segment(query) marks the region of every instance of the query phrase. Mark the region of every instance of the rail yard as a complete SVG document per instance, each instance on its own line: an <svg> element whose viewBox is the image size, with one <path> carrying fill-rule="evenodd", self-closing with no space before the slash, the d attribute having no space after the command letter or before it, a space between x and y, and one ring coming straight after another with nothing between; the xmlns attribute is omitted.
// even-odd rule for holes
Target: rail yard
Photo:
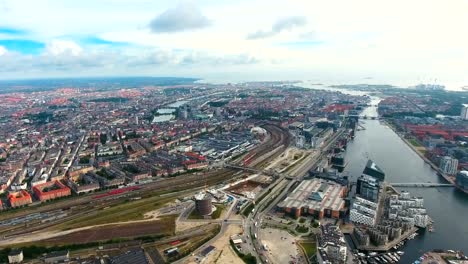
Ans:
<svg viewBox="0 0 468 264"><path fill-rule="evenodd" d="M71 250L69 259L79 263L81 259L94 258L107 260L128 254L138 254L141 249L153 263L199 263L205 260L249 258L259 262L274 261L262 252L263 221L278 212L277 204L303 180L311 169L318 168L344 146L343 142L350 136L349 119L343 111L351 108L345 100L354 100L356 104L364 102L368 99L323 91L306 90L292 86L288 88L266 87L262 84L248 84L252 87L229 91L213 85L209 92L194 89L191 95L169 104L161 102L154 112L154 117L168 113L176 114L177 119L149 118L141 120L135 117L114 120L112 125L98 131L92 126L87 130L82 130L68 143L44 151L43 146L26 157L24 173L15 181L24 185L12 185L10 193L3 203L6 209L0 215L0 245L5 253L11 248L21 248L30 256L38 251L45 253L64 249ZM238 247L244 255L222 254L230 250L232 239L243 242ZM119 103L90 105L98 112L105 112L108 107L127 108ZM148 97L132 106L136 108L146 100L160 100L145 89ZM92 119L96 126L103 126L108 120ZM244 99L227 99L235 94L241 94ZM327 98L328 106L324 107L322 98ZM272 98L264 95L265 91L272 92ZM255 104L269 106L267 111ZM214 251L217 257L208 258ZM277 114L286 115L278 119Z"/></svg>
<svg viewBox="0 0 468 264"><path fill-rule="evenodd" d="M234 180L243 175L232 169L218 169L211 171L192 174L171 178L163 179L154 182L131 187L126 187L125 191L117 192L107 191L100 194L96 193L88 194L81 197L72 197L62 201L57 201L52 204L46 204L37 208L32 208L33 212L28 208L23 208L8 215L2 214L0 218L3 222L16 218L17 219L31 214L32 212L45 215L52 212L58 212L63 213L63 217L46 221L39 219L35 221L28 221L27 225L17 225L13 224L6 226L2 226L1 234L5 239L21 239L21 235L28 235L32 232L43 231L59 230L82 227L87 225L86 219L94 219L89 222L96 222L100 215L105 215L110 223L119 218L113 218L109 212L112 208L123 204L128 205L129 211L120 210L119 215L133 213L136 207L132 204L147 204L146 200L154 203L154 197L157 196L159 202L158 206L162 205L164 201L170 201L184 193L188 193L206 185L211 186ZM266 125L265 128L271 135L270 140L253 150L251 160L257 164L252 167L259 167L275 155L281 153L277 151L276 154L269 153L280 147L286 147L290 139L288 133L282 129L274 125ZM139 216L144 212L139 211L133 219L125 216L126 220L138 220ZM138 200L132 201L135 197L142 198ZM58 243L62 242L54 240Z"/></svg>

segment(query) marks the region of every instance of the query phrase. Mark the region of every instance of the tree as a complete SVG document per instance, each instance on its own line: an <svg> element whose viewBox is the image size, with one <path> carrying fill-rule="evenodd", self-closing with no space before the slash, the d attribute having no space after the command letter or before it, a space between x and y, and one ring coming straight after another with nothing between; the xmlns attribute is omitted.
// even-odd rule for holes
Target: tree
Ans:
<svg viewBox="0 0 468 264"><path fill-rule="evenodd" d="M102 144L104 145L107 141L107 134L103 133L101 133L100 136L100 140L101 144Z"/></svg>

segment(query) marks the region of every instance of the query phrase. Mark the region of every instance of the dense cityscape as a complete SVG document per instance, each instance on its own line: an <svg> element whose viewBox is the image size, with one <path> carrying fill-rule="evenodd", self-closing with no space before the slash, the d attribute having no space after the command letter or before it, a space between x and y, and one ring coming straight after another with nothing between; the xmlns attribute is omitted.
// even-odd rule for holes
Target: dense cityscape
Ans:
<svg viewBox="0 0 468 264"><path fill-rule="evenodd" d="M2 88L1 101L1 195L0 231L3 238L0 242L2 262L51 263L149 263L406 263L406 245L420 236L430 237L438 232L438 223L427 208L424 197L411 194L421 189L442 189L465 195L468 191L468 159L465 154L468 134L467 107L461 102L466 92L448 92L441 89L362 86L330 87L291 82L256 82L233 84L209 84L188 79L130 78L119 88L112 84L123 80L81 80L79 85L35 90L29 86ZM397 181L390 179L375 157L368 153L357 174L348 167L356 166L347 147L352 147L368 128L368 123L378 123L391 129L419 159L437 173L439 180ZM420 263L431 263L437 259L463 263L463 248L433 248L426 253L417 251ZM433 105L433 94L443 94L447 101Z"/></svg>

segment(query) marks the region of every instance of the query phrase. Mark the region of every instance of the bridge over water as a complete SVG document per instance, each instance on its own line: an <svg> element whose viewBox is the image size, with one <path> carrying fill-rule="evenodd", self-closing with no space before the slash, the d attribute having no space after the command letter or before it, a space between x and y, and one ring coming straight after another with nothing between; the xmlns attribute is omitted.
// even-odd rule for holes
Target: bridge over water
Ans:
<svg viewBox="0 0 468 264"><path fill-rule="evenodd" d="M408 183L389 183L391 186L396 187L417 187L424 188L445 187L454 187L454 185L449 183L433 183L427 182L423 183L423 182L418 183L410 182ZM224 166L226 167L248 171L254 173L263 174L276 177L280 177L282 175L286 177L288 179L293 179L295 178L291 176L278 173L271 170L262 170L248 167L235 165L233 164L225 163Z"/></svg>
<svg viewBox="0 0 468 264"><path fill-rule="evenodd" d="M445 183L390 183L391 186L396 187L427 187L425 188L434 187L454 187L454 185L453 184Z"/></svg>

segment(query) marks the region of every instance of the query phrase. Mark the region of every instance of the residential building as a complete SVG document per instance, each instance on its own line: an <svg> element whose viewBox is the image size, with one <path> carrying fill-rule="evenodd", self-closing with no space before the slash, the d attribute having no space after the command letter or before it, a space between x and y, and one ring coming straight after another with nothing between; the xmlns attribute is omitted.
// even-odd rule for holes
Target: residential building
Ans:
<svg viewBox="0 0 468 264"><path fill-rule="evenodd" d="M400 238L402 234L409 232L413 232L414 225L410 223L400 219L398 220L384 220L379 224L371 227L361 226L355 227L352 234L354 237L357 244L358 248L360 248L372 245L376 246L380 246L384 245L390 241Z"/></svg>
<svg viewBox="0 0 468 264"><path fill-rule="evenodd" d="M440 169L441 169L443 173L450 175L454 175L457 173L458 167L458 160L449 156L445 156L441 159L440 164Z"/></svg>
<svg viewBox="0 0 468 264"><path fill-rule="evenodd" d="M67 184L74 192L78 194L90 192L100 189L100 185L98 181L91 175L87 173L86 174L82 174L77 177L75 178L77 179L71 179L71 178L67 180Z"/></svg>
<svg viewBox="0 0 468 264"><path fill-rule="evenodd" d="M378 207L378 203L356 196L352 204L350 212L350 219L353 223L366 225L368 226L372 226L376 224L376 220Z"/></svg>
<svg viewBox="0 0 468 264"><path fill-rule="evenodd" d="M41 201L45 201L54 199L71 195L71 191L69 187L65 186L64 184L59 181L52 181L37 185L33 187L33 191L38 199Z"/></svg>
<svg viewBox="0 0 468 264"><path fill-rule="evenodd" d="M346 263L347 257L347 246L345 241L344 236L338 226L330 224L326 224L321 226L321 234L318 240L318 252L317 256L319 263L325 263L342 264Z"/></svg>
<svg viewBox="0 0 468 264"><path fill-rule="evenodd" d="M370 243L370 237L366 230L364 230L358 227L355 227L353 231L353 235L355 238L358 244L362 246L368 246Z"/></svg>
<svg viewBox="0 0 468 264"><path fill-rule="evenodd" d="M22 191L15 192L11 192L8 197L10 204L10 206L14 208L30 204L32 203L32 199L30 194L26 191L24 190L20 190Z"/></svg>
<svg viewBox="0 0 468 264"><path fill-rule="evenodd" d="M411 197L408 192L403 191L398 195L392 195L389 197L389 201L388 220L401 220L412 224L412 225L424 228L430 223L430 219L426 212L426 210L424 207L424 199L421 197Z"/></svg>

